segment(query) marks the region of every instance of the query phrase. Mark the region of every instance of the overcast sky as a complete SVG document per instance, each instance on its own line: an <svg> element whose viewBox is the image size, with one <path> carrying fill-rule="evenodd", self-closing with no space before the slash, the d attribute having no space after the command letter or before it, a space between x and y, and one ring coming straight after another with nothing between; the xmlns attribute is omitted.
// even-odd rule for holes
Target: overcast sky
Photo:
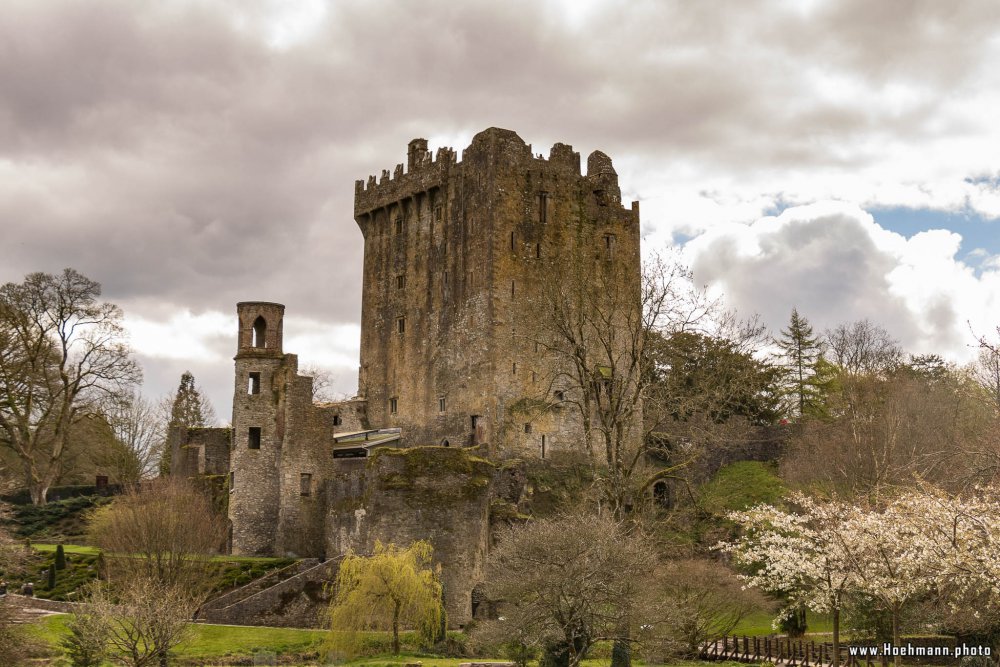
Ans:
<svg viewBox="0 0 1000 667"><path fill-rule="evenodd" d="M942 0L547 2L277 1L5 0L0 7L0 282L21 280L26 273L74 267L104 285L104 296L123 307L151 397L174 391L183 370L191 369L227 422L231 403L237 300L271 300L286 303L285 350L300 354L300 362L333 370L342 393L356 390L363 240L352 218L354 182L405 160L406 142L417 136L461 151L475 133L491 125L513 129L539 153L561 140L585 155L598 148L614 158L626 201L641 200L645 250L678 244L700 283L708 284L744 313L758 312L775 331L785 325L793 304L819 329L868 316L881 323L911 352L937 352L958 362L970 358L972 334L993 332L1000 316L1000 2Z"/></svg>

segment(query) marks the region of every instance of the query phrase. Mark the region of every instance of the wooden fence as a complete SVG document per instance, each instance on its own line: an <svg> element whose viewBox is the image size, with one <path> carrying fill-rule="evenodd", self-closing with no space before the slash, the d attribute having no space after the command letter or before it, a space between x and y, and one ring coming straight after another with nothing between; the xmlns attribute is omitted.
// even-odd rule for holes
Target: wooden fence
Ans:
<svg viewBox="0 0 1000 667"><path fill-rule="evenodd" d="M727 636L717 641L706 644L702 649L700 657L707 660L724 660L755 663L768 662L784 667L830 667L833 663L833 652L831 644L772 636L757 637L741 636ZM889 660L885 655L863 657L850 655L848 647L841 645L840 650L840 666L845 667L887 667Z"/></svg>

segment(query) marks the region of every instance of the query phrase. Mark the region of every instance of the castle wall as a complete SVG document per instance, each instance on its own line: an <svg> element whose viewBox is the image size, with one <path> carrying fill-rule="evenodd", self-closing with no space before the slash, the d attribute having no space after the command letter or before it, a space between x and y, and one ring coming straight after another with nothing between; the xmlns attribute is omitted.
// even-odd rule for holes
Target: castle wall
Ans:
<svg viewBox="0 0 1000 667"><path fill-rule="evenodd" d="M476 135L459 163L450 149L442 149L432 160L423 139L411 141L406 172L400 164L392 175L356 183L355 218L365 237L360 388L374 422L403 428L404 444L490 444L486 451L496 455L543 455L542 437L548 450L581 446L582 428L579 412L563 407L539 411L540 402L551 403L564 367L545 350L552 288L570 280L614 286L638 303L640 274L638 205L623 209L617 177L609 157L597 151L588 158L587 175L580 174L580 155L564 144L555 144L548 159L536 155L514 132L492 128Z"/></svg>
<svg viewBox="0 0 1000 667"><path fill-rule="evenodd" d="M451 625L461 625L472 619L472 586L482 580L488 545L489 503L495 468L492 464L458 448L425 447L403 449L381 448L371 457L343 467L329 485L330 510L327 555L341 555L348 552L371 553L376 541L404 546L418 540L426 540L433 546L435 565L440 563L446 608Z"/></svg>

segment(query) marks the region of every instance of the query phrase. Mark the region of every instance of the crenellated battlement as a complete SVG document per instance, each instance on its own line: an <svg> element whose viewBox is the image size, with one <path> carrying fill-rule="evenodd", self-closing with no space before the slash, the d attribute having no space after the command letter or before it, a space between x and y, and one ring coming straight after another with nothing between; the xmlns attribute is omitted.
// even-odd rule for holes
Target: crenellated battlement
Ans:
<svg viewBox="0 0 1000 667"><path fill-rule="evenodd" d="M446 181L448 172L457 162L457 152L449 147L438 148L436 156L427 149L427 141L423 139L414 139L409 145L407 164L397 164L393 170L382 170L380 179L371 174L366 181L358 179L355 183L355 216L363 215L406 198L442 185Z"/></svg>
<svg viewBox="0 0 1000 667"><path fill-rule="evenodd" d="M463 154L462 161L519 164L525 168L585 178L590 183L595 195L601 199L603 205L621 203L617 175L610 157L599 150L588 155L586 175L581 171L581 154L570 145L558 142L553 145L547 158L542 153L534 154L531 145L526 143L513 131L493 127L478 133ZM355 219L419 194L446 186L450 172L462 165L455 150L449 147L438 148L436 155L429 150L427 139L417 138L409 142L406 163L398 163L393 170L383 169L379 178L371 174L367 180L356 180L355 185Z"/></svg>

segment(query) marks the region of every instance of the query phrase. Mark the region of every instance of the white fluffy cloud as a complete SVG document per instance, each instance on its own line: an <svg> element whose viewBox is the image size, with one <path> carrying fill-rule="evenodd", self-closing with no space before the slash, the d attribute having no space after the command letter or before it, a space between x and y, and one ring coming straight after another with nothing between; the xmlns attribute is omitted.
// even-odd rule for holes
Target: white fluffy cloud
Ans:
<svg viewBox="0 0 1000 667"><path fill-rule="evenodd" d="M899 339L906 350L915 353L937 352L957 361L967 361L972 355L973 332L987 335L996 325L995 318L1000 301L1000 269L987 267L979 273L957 258L961 237L947 230L924 231L907 238L879 226L870 215L854 204L830 201L786 209L780 215L761 218L748 224L720 224L686 244L685 254L698 281L708 283L741 311L759 313L774 331L786 325L792 307L796 307L819 329L864 318L878 322Z"/></svg>

